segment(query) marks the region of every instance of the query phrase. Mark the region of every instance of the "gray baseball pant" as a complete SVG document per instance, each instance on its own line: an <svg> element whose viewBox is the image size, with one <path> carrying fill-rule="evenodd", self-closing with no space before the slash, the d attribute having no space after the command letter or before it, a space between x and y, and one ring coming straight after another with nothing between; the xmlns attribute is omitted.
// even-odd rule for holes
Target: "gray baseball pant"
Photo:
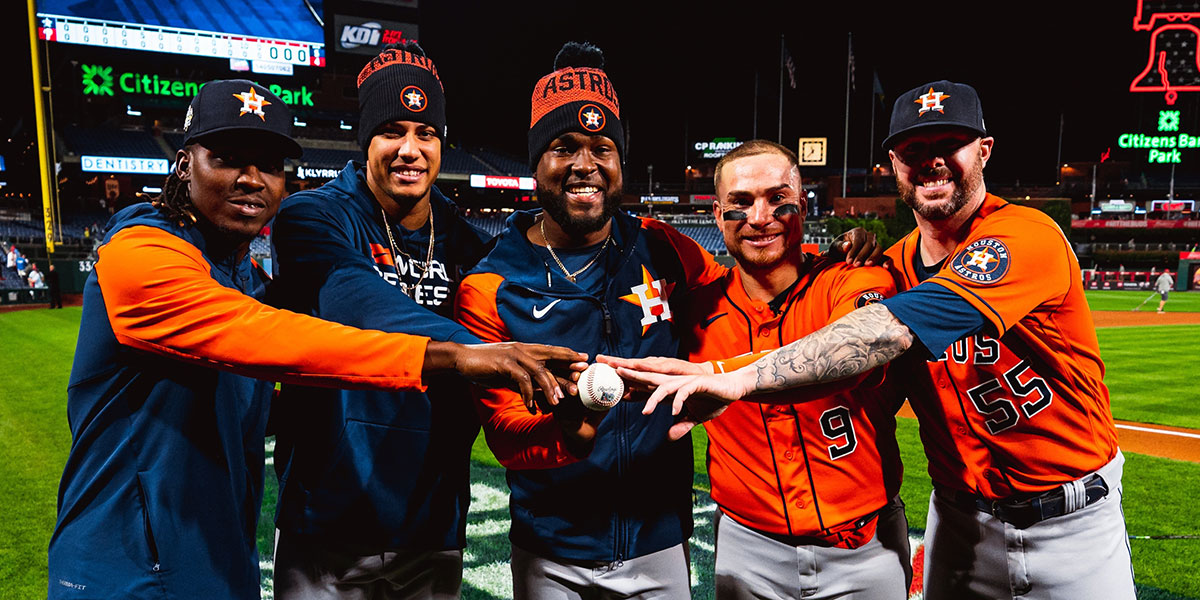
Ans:
<svg viewBox="0 0 1200 600"><path fill-rule="evenodd" d="M274 572L274 597L279 600L458 600L460 596L463 560L461 550L410 552L383 552L365 555L340 551L306 539L279 533L277 537Z"/></svg>
<svg viewBox="0 0 1200 600"><path fill-rule="evenodd" d="M1109 495L1077 511L1041 521L1022 530L989 514L950 503L935 490L931 496L926 536L924 594L926 600L1008 599L1035 600L1101 598L1108 600L1133 600L1135 596L1129 544L1121 505L1123 456L1118 450L1117 456L1097 472L1108 485Z"/></svg>
<svg viewBox="0 0 1200 600"><path fill-rule="evenodd" d="M898 499L880 512L875 536L866 544L856 549L788 544L757 532L718 512L716 531L716 599L721 600L777 599L814 600L844 599L849 600L902 600L906 598L912 574L906 520L902 504Z"/></svg>
<svg viewBox="0 0 1200 600"><path fill-rule="evenodd" d="M537 556L513 545L511 565L513 576L515 600L611 600L619 599L664 600L687 600L691 598L689 558L683 543L651 554L614 563L578 564Z"/></svg>

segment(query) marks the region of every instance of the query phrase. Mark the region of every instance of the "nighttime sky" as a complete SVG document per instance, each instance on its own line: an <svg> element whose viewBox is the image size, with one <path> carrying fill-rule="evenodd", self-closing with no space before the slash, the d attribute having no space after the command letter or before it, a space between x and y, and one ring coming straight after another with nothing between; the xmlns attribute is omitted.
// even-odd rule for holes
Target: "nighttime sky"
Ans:
<svg viewBox="0 0 1200 600"><path fill-rule="evenodd" d="M846 32L854 33L856 88L851 100L850 166L868 166L873 70L888 96L886 109L877 105L875 145L884 137L894 95L927 81L945 78L972 84L979 90L989 131L997 138L996 153L988 168L989 178L1054 183L1060 114L1064 116L1063 161L1096 160L1125 131L1153 131L1144 121L1164 105L1161 94L1129 94L1130 81L1146 66L1150 34L1131 30L1136 0L1105 1L997 2L956 13L957 4L942 2L842 2L847 8L796 8L809 2L652 3L648 2L462 2L423 0L419 19L421 43L438 65L447 91L450 141L469 146L486 146L523 158L532 84L550 70L555 53L565 40L587 40L603 48L630 132L627 179L645 179L646 164L655 164L655 179L681 179L687 143L721 137L749 138L754 131L755 71L759 74L757 134L774 140L778 128L779 42L783 33L796 66L797 89L784 88L783 140L794 148L797 137L830 137L831 163L840 167L845 109ZM1197 131L1197 93L1181 94L1184 130ZM13 126L14 113L7 109L0 116L6 135ZM23 30L4 36L7 44L28 42ZM360 2L355 7L387 11L383 5ZM338 5L331 0L325 3L328 20ZM28 96L28 83L21 83L20 94Z"/></svg>

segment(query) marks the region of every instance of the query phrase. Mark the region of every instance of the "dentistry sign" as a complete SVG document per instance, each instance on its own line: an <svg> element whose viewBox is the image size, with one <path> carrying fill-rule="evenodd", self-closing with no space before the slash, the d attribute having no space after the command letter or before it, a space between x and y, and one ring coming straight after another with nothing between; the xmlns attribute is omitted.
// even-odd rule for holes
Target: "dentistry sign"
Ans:
<svg viewBox="0 0 1200 600"><path fill-rule="evenodd" d="M93 172L126 173L162 175L166 175L169 171L169 164L166 159L156 158L142 158L107 156L97 156L83 155L81 159L81 171Z"/></svg>
<svg viewBox="0 0 1200 600"><path fill-rule="evenodd" d="M1182 162L1184 150L1200 148L1200 136L1180 131L1180 110L1160 110L1157 125L1157 132L1152 134L1126 133L1120 135L1117 141L1119 148L1145 150L1146 162L1152 164L1178 164Z"/></svg>

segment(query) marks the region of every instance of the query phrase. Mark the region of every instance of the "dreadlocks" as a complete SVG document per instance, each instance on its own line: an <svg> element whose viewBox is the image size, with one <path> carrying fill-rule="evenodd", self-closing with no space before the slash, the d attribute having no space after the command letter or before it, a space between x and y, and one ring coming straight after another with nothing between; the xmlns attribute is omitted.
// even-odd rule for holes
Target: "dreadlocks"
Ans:
<svg viewBox="0 0 1200 600"><path fill-rule="evenodd" d="M165 182L163 190L159 195L151 200L153 206L162 212L165 217L183 228L196 224L197 219L194 206L191 201L187 183L180 178L176 170L172 170Z"/></svg>

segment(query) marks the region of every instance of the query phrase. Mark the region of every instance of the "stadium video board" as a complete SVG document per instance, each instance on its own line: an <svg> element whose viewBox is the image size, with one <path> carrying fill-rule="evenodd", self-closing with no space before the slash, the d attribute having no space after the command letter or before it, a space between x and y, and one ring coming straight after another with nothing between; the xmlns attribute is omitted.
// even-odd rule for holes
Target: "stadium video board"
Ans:
<svg viewBox="0 0 1200 600"><path fill-rule="evenodd" d="M319 67L325 66L324 20L324 0L277 0L250 4L232 3L194 3L180 4L155 0L37 0L37 22L40 40L114 48Z"/></svg>

